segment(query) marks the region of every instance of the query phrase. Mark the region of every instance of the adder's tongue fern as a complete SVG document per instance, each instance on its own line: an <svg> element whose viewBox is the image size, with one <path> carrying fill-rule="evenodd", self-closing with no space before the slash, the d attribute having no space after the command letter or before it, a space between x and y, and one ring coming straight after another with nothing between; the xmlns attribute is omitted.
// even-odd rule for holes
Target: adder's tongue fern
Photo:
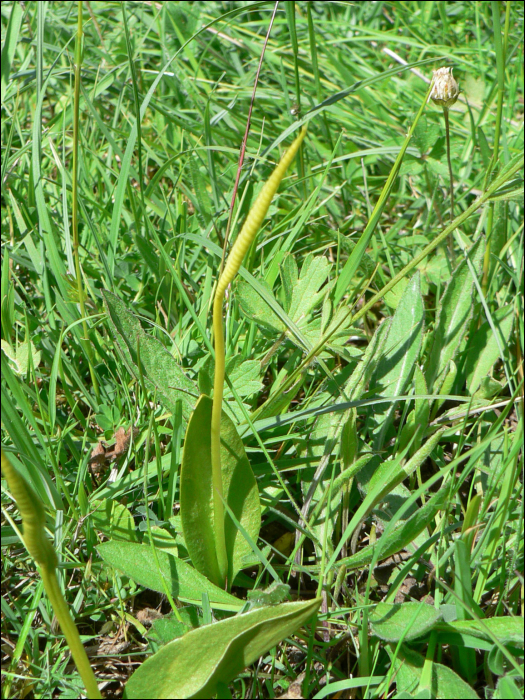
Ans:
<svg viewBox="0 0 525 700"><path fill-rule="evenodd" d="M211 431L211 446L214 501L214 523L218 548L218 562L221 575L225 582L228 568L224 536L224 516L220 450L220 430L225 364L224 336L222 322L222 310L225 291L239 270L244 257L256 235L267 212L272 199L287 169L295 156L306 133L306 124L284 155L268 180L264 185L248 215L227 259L223 272L218 281L213 306L213 325L215 349L215 371Z"/></svg>

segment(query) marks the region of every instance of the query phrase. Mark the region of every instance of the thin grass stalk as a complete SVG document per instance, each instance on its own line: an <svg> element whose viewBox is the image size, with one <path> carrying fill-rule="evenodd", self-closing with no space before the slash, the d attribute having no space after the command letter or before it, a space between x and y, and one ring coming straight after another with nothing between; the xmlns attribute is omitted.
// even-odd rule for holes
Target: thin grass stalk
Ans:
<svg viewBox="0 0 525 700"><path fill-rule="evenodd" d="M514 447L513 464L504 470L502 483L497 504L496 516L489 533L486 549L477 567L478 576L473 597L475 603L480 604L482 595L485 591L485 586L490 574L495 558L497 548L502 541L509 518L509 505L513 490L519 475L519 447L521 443L523 430L523 424L520 420L515 436L516 443Z"/></svg>
<svg viewBox="0 0 525 700"><path fill-rule="evenodd" d="M237 171L232 196L224 241L223 252L219 272L220 276L223 270L233 215L235 201L237 194L240 177L246 149L247 140L251 124L251 117L262 64L265 52L277 10L278 6L278 0L275 4L261 53L252 91L244 137L242 142Z"/></svg>
<svg viewBox="0 0 525 700"><path fill-rule="evenodd" d="M335 288L334 299L335 303L339 303L344 295L361 261L362 257L377 226L400 169L404 156L413 136L416 127L426 107L432 88L431 84L408 132L380 194L363 232L343 268Z"/></svg>
<svg viewBox="0 0 525 700"><path fill-rule="evenodd" d="M298 55L299 49L296 29L295 14L295 4L294 0L285 1L285 7L294 59L295 98L296 104L293 110L300 120L302 114L301 103L301 87L299 74ZM303 195L306 200L307 195L306 184L304 180L304 175L305 169L302 149L300 148L298 162L298 172L299 178L302 182Z"/></svg>
<svg viewBox="0 0 525 700"><path fill-rule="evenodd" d="M156 567L159 574L166 597L169 602L175 617L181 623L183 623L182 617L170 591L170 587L162 572L154 539L151 525L150 514L150 510L148 502L148 475L150 436L155 423L154 411L149 408L150 418L148 430L148 437L145 450L143 473L143 481L144 503L148 535L153 556L155 560ZM140 376L140 383L144 396L148 396L147 395L144 379L141 369L140 356L140 346L137 347L138 364ZM159 476L159 484L161 479Z"/></svg>
<svg viewBox="0 0 525 700"><path fill-rule="evenodd" d="M522 168L525 159L523 155L515 158L510 166L492 182L485 192L457 217L409 263L378 292L374 295L352 316L350 324L354 324L368 312L389 291L404 277L415 268L436 248L445 241L450 234L465 221L479 208L486 203L503 184L511 179L513 175ZM297 379L298 376L322 350L327 342L352 313L352 309L348 308L347 313L342 317L340 322L331 329L329 333L325 334L306 356L303 361L280 387L273 399L287 391Z"/></svg>
<svg viewBox="0 0 525 700"><path fill-rule="evenodd" d="M443 110L445 122L446 137L447 159L449 172L450 190L450 221L452 222L454 218L454 187L453 174L451 160L450 137L449 112L448 108L444 107ZM453 245L453 237L450 233L448 240L449 253L451 257L451 262L453 262L455 257Z"/></svg>
<svg viewBox="0 0 525 700"><path fill-rule="evenodd" d="M445 123L446 141L450 188L450 221L454 220L454 183L451 159L450 136L449 109L457 101L459 94L459 90L458 85L452 74L452 68L444 66L434 71L432 92L430 96L434 103L441 106L443 110ZM453 244L453 238L451 234L448 239L450 262L453 263L455 259Z"/></svg>
<svg viewBox="0 0 525 700"><path fill-rule="evenodd" d="M491 5L494 30L494 45L496 56L497 80L497 108L495 126L493 153L487 174L489 182L498 160L503 108L503 101L505 85L505 57L508 40L508 33L511 2L506 3L505 37L503 43L501 36L500 11L500 3L492 1ZM483 265L482 289L485 297L487 292L489 271L490 267L492 235L494 219L494 203L490 203L487 215L486 235L487 241Z"/></svg>
<svg viewBox="0 0 525 700"><path fill-rule="evenodd" d="M72 189L72 234L73 240L72 247L75 266L76 282L84 336L86 340L85 346L93 388L98 400L99 396L98 382L94 368L94 364L91 347L89 340L82 277L79 254L78 213L78 157L79 129L80 90L82 52L82 40L83 34L82 15L83 9L82 0L78 0L78 17L75 56L75 74L74 97L73 126L73 156Z"/></svg>

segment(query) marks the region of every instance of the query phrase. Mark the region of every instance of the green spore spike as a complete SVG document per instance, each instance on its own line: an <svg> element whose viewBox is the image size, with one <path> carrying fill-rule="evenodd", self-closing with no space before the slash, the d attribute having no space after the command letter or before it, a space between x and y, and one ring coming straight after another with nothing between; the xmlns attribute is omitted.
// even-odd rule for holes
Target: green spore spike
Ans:
<svg viewBox="0 0 525 700"><path fill-rule="evenodd" d="M248 250L256 235L282 179L298 150L305 136L307 128L305 124L299 134L284 154L270 177L264 185L248 215L227 259L223 272L219 279L214 297L213 312L213 324L215 355L215 371L211 431L212 478L214 493L214 518L217 548L217 558L221 578L226 582L228 566L226 555L224 524L224 515L220 449L220 429L225 369L225 355L222 313L225 291L236 275Z"/></svg>

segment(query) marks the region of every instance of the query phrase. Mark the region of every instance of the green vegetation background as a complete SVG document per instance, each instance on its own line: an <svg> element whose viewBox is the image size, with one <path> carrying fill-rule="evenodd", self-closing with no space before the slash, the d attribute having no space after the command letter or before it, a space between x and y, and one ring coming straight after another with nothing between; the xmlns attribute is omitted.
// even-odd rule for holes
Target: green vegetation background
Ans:
<svg viewBox="0 0 525 700"><path fill-rule="evenodd" d="M315 109L302 150L243 265L248 274L231 288L226 309L227 409L239 427L259 486L264 513L260 547L298 598L311 596L323 582L325 601L316 630L310 625L239 676L226 692L233 697L278 697L299 677L304 697L321 697L328 673L333 682L372 678L362 696L382 698L390 686L401 696L522 697L522 641L500 634L476 646L464 630L460 639L435 631L405 651L367 617L378 601L432 603L444 620L523 616L522 358L523 344L523 201L515 178L453 230L452 252L440 244L409 275L354 324L342 323L313 361L302 366L305 355L354 304L356 311L435 239L449 221L449 186L442 110L427 104L372 235L349 279L340 276L369 220L437 67L451 65L462 92L449 117L457 217L523 152L523 11L521 3L459 2L279 2L259 76L231 231L232 238L290 136L295 121ZM156 538L185 555L178 518L178 476L185 425L196 394L212 389L211 304L257 69L274 6L273 2L85 3L78 142L78 183L73 182L74 62L77 3L2 3L2 445L45 503L66 599L88 646L102 654L94 663L110 697L118 695L130 671L127 661L149 652L139 611L156 607L169 613L165 601L103 564L94 547L108 537ZM20 542L12 499L3 489L2 553L5 692L11 697L77 697L81 687L31 561ZM187 399L171 402L129 371L106 320L102 290L112 291L142 322L144 330L164 345L185 373ZM378 463L401 458L412 436L424 444L440 424L446 427L433 454L346 541L341 537L367 492L370 475L357 477L326 497L344 466L371 452ZM326 566L336 547L349 557L375 541L388 523L405 522L396 510L416 491L420 508L438 488L447 490L446 504L429 516L415 550L399 546L404 564L381 579L365 557L361 566ZM390 395L378 327L394 315L411 283L423 305L420 343L410 346L410 365ZM429 375L443 373L433 392L459 399L370 405L370 401L342 415L332 408L345 397L359 367L367 369L351 399L427 394ZM298 513L311 496L321 509L307 524L318 543L307 540L302 555L303 578L290 577ZM444 363L438 325L456 306L465 310L458 341ZM267 571L251 566L239 580L236 595L272 583ZM72 189L78 196L78 251L87 324L83 325L77 282ZM455 269L469 270L461 295L446 292ZM482 234L483 254L469 268L462 253ZM100 516L103 499L129 510ZM321 463L326 471L313 495L308 493ZM246 414L258 419L259 439L247 428ZM197 605L192 625L212 620ZM425 654L435 671L417 666ZM414 675L400 672L399 657Z"/></svg>

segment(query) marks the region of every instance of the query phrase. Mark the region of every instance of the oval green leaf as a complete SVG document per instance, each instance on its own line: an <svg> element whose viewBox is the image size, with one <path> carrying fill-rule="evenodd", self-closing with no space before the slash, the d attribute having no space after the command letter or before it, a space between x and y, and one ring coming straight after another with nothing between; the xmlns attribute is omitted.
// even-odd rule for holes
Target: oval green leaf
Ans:
<svg viewBox="0 0 525 700"><path fill-rule="evenodd" d="M405 645L401 645L394 656L393 650L387 647L388 652L392 659L398 693L415 693L420 686L422 672L425 661L425 657L412 650ZM431 685L432 697L438 699L460 698L465 699L474 699L479 697L472 687L461 678L452 669L433 661L431 675Z"/></svg>
<svg viewBox="0 0 525 700"><path fill-rule="evenodd" d="M187 549L195 568L216 584L220 582L217 560L217 545L215 539L211 455L211 426L212 400L203 394L199 399L190 419L186 434L182 462L180 484L181 522ZM238 520L253 540L257 539L261 523L261 515L258 488L241 440L231 419L223 411L221 422L221 455L223 498ZM225 517L225 535L228 565L228 587L242 567L242 558L251 553L251 547L226 512Z"/></svg>
<svg viewBox="0 0 525 700"><path fill-rule="evenodd" d="M128 681L125 692L125 698L210 698L215 695L218 683L227 684L245 668L283 639L295 632L318 610L321 600L316 599L312 601L288 603L262 608L194 630L164 646L153 656L146 660Z"/></svg>
<svg viewBox="0 0 525 700"><path fill-rule="evenodd" d="M202 600L202 593L206 591L212 608L237 611L243 603L233 596L217 587L187 563L168 553L160 550L156 551L156 559L150 546L127 542L109 541L98 546L97 550L104 561L131 578L137 583L147 588L164 594L166 585L174 598L195 604L200 605Z"/></svg>
<svg viewBox="0 0 525 700"><path fill-rule="evenodd" d="M401 604L378 603L371 616L370 620L373 632L380 638L390 642L396 642L401 639L408 641L420 637L431 630L441 618L441 612L429 604L413 602Z"/></svg>

